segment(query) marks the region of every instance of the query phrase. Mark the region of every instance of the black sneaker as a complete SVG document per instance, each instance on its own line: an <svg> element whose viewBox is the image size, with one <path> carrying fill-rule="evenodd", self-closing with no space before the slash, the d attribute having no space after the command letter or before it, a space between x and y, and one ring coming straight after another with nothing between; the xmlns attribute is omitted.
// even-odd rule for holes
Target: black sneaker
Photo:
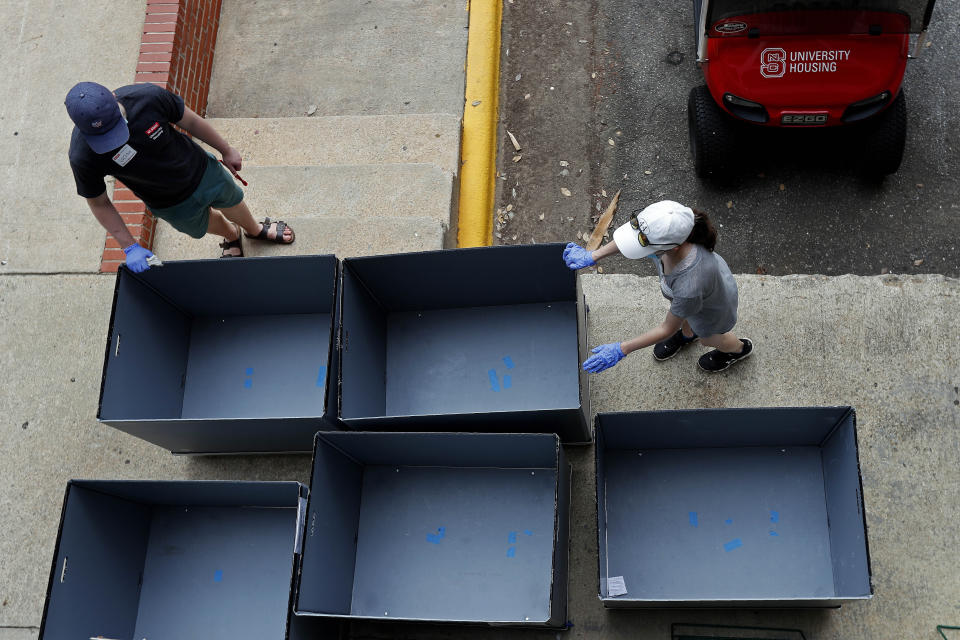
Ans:
<svg viewBox="0 0 960 640"><path fill-rule="evenodd" d="M742 351L737 354L723 352L717 349L712 350L701 356L698 362L700 368L705 371L713 373L722 371L728 368L733 364L750 356L753 352L753 347L752 342L748 339L739 339L743 345Z"/></svg>
<svg viewBox="0 0 960 640"><path fill-rule="evenodd" d="M678 330L676 333L666 340L656 343L653 350L654 358L659 361L663 361L673 357L686 346L696 341L699 337L695 334L689 338L683 335L682 330Z"/></svg>

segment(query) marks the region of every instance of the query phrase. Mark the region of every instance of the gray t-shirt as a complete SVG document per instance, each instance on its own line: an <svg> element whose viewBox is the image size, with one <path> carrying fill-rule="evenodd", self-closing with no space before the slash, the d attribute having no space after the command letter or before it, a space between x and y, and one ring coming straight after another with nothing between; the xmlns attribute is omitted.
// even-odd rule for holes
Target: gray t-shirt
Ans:
<svg viewBox="0 0 960 640"><path fill-rule="evenodd" d="M696 257L686 257L672 273L665 275L661 261L656 259L663 294L671 303L670 310L676 316L686 319L698 337L725 333L732 330L737 321L738 293L737 286L729 267L719 255L695 244Z"/></svg>

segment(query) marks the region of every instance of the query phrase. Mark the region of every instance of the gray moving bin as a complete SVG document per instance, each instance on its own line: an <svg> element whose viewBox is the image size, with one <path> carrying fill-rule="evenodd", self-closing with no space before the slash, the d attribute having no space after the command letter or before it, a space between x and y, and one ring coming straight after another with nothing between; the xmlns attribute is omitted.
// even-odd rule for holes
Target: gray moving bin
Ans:
<svg viewBox="0 0 960 640"><path fill-rule="evenodd" d="M563 264L561 243L542 245L476 248L346 259L343 263L342 310L341 420L348 428L362 430L476 432L480 431L557 433L564 442L590 442L587 376L579 369L586 350L586 308L577 275Z"/></svg>
<svg viewBox="0 0 960 640"><path fill-rule="evenodd" d="M556 434L330 432L317 435L303 559L295 610L297 616L562 627L566 621L567 570L570 469Z"/></svg>
<svg viewBox="0 0 960 640"><path fill-rule="evenodd" d="M315 432L337 427L337 349L332 349L339 263L334 256L299 256L169 262L137 275L123 267L118 273L97 418L105 423L177 453L205 454L259 452L311 452Z"/></svg>
<svg viewBox="0 0 960 640"><path fill-rule="evenodd" d="M597 414L596 449L599 540L600 596L605 607L836 607L845 602L873 597L853 408L847 407L718 409Z"/></svg>
<svg viewBox="0 0 960 640"><path fill-rule="evenodd" d="M72 481L68 483L39 636L39 640L200 638L208 640L286 639L291 610L292 586L298 562L307 490L297 482L138 481Z"/></svg>

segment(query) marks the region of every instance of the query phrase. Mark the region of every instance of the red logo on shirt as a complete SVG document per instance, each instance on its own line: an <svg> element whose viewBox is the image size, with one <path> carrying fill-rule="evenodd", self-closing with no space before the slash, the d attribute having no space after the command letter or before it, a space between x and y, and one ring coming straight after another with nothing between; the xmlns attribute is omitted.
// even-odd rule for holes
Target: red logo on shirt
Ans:
<svg viewBox="0 0 960 640"><path fill-rule="evenodd" d="M151 140L157 140L162 134L164 130L158 121L153 124L146 131L146 133Z"/></svg>

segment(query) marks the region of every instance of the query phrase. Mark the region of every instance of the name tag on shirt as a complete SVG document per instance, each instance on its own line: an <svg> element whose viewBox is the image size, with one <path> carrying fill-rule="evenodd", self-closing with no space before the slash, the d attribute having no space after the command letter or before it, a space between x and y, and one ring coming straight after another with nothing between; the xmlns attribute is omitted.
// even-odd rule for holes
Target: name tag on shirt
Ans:
<svg viewBox="0 0 960 640"><path fill-rule="evenodd" d="M125 144L118 153L113 156L113 161L121 167L126 166L138 152L128 145L130 144Z"/></svg>

